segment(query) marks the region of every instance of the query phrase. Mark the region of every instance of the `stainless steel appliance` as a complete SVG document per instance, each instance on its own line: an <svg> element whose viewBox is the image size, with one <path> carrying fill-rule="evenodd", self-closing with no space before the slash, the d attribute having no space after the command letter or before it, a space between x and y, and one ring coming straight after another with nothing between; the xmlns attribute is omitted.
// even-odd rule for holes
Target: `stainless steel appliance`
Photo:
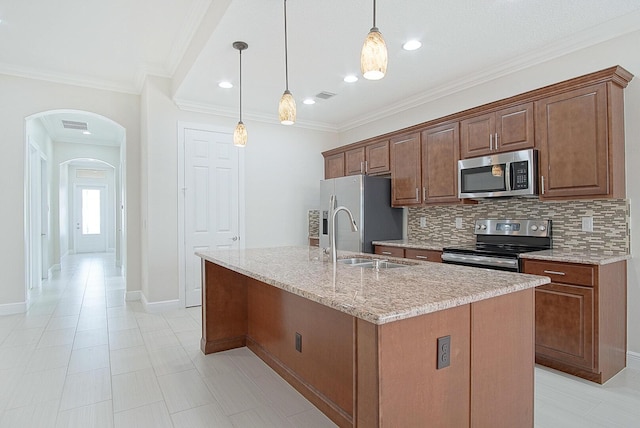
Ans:
<svg viewBox="0 0 640 428"><path fill-rule="evenodd" d="M458 162L458 189L460 198L476 198L518 196L537 196L537 150L530 149L460 160Z"/></svg>
<svg viewBox="0 0 640 428"><path fill-rule="evenodd" d="M320 181L320 247L329 248L329 237L331 213L338 206L344 206L350 210L355 220L358 231L353 233L349 219L345 216L336 216L336 241L337 249L373 253L372 240L390 240L402 238L403 216L402 208L391 208L391 182L390 178L361 175L356 175L324 180ZM335 195L335 205L331 206L331 195Z"/></svg>
<svg viewBox="0 0 640 428"><path fill-rule="evenodd" d="M533 219L517 220L510 220L484 219L476 221L474 231L477 243L467 246L448 247L443 249L442 260L446 263L517 272L521 272L521 264L518 255L527 252L552 249L552 220L537 220Z"/></svg>

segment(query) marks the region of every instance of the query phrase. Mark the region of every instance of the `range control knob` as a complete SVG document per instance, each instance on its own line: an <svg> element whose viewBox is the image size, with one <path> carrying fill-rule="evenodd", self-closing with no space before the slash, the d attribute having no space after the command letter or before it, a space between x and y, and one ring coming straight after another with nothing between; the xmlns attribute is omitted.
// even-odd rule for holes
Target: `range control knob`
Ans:
<svg viewBox="0 0 640 428"><path fill-rule="evenodd" d="M484 224L483 224L480 226L481 230L486 230L487 228L488 227Z"/></svg>
<svg viewBox="0 0 640 428"><path fill-rule="evenodd" d="M481 227L479 224L476 224L476 228L478 231Z"/></svg>
<svg viewBox="0 0 640 428"><path fill-rule="evenodd" d="M538 226L534 224L534 225L531 226L531 230L533 231L537 231L538 230Z"/></svg>
<svg viewBox="0 0 640 428"><path fill-rule="evenodd" d="M539 228L540 231L545 231L546 229L547 228L543 225L542 224Z"/></svg>

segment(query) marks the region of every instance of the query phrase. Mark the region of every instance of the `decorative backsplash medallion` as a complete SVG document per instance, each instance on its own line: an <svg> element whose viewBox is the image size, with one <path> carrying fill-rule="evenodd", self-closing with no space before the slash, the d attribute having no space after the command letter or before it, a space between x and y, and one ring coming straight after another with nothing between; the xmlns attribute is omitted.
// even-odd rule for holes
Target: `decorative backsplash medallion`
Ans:
<svg viewBox="0 0 640 428"><path fill-rule="evenodd" d="M536 199L517 198L480 200L477 205L449 205L408 208L407 234L409 239L436 241L447 245L476 240L472 230L476 219L485 218L543 218L552 220L553 247L558 248L576 250L596 250L630 252L629 220L630 212L628 200L624 199L580 200L542 202ZM582 232L582 217L593 217L593 232ZM456 228L456 218L462 218L462 229ZM426 218L426 227L420 227L420 217Z"/></svg>

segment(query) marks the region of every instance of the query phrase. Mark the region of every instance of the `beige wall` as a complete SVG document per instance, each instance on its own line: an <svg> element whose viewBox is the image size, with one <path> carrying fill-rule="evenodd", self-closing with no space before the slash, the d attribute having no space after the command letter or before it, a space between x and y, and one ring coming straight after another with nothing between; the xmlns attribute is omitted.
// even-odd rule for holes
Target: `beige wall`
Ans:
<svg viewBox="0 0 640 428"><path fill-rule="evenodd" d="M627 197L630 201L631 225L631 253L633 258L628 264L628 349L640 358L640 259L640 228L633 225L640 225L640 137L640 56L637 52L640 45L640 32L635 32L618 38L514 72L472 88L463 90L441 99L436 100L410 110L370 124L341 132L339 145L346 144L384 133L396 130L517 94L616 65L621 65L636 76L625 90L626 176L627 174Z"/></svg>

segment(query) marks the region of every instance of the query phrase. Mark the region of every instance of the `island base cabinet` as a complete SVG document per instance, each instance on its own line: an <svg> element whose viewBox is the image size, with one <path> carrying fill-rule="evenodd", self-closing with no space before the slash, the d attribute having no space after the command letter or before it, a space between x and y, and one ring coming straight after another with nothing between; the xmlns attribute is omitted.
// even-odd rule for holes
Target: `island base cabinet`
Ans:
<svg viewBox="0 0 640 428"><path fill-rule="evenodd" d="M340 427L456 427L491 428L533 427L534 290L530 289L383 324L375 324L283 290L206 261L203 267L203 314L201 350L207 354L245 345ZM449 364L438 368L438 349L445 352ZM437 339L449 336L450 345L441 349Z"/></svg>

